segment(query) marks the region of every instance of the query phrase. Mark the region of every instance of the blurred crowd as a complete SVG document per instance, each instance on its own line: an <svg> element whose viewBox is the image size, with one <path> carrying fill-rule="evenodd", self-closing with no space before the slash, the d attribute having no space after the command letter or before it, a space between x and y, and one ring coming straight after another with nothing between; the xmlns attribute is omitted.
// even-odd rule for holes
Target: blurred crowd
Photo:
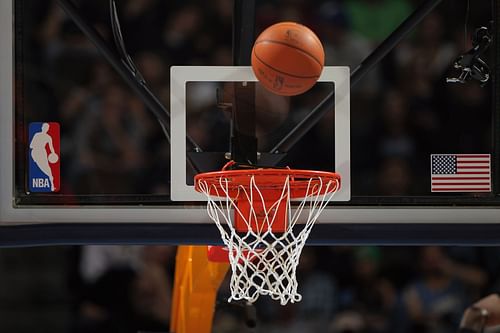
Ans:
<svg viewBox="0 0 500 333"><path fill-rule="evenodd" d="M464 31L466 1L448 0L438 7L371 72L367 74L351 92L353 195L420 195L429 193L429 154L434 153L486 153L490 151L491 131L490 90L473 83L465 85L447 85L445 81L455 57L470 47L472 29L490 21L489 1L474 1L469 16L469 28ZM53 1L21 0L17 10L22 11L22 64L17 65L18 110L23 121L56 121L61 122L62 194L169 194L169 147L161 128L140 100L106 62L93 45ZM448 333L455 331L462 310L483 293L498 290L500 271L499 250L495 248L439 248L318 247L304 249L298 274L303 301L285 308L265 299L258 301L259 330L263 332L329 332L333 333L410 332ZM77 249L77 262L71 282L75 313L71 332L134 332L138 329L168 331L175 248L166 247L124 247L85 247ZM126 46L151 90L166 107L170 104L169 69L171 65L232 65L232 0L119 0L117 4ZM270 0L257 2L256 33L274 23L290 19L312 27L324 44L327 65L347 65L353 70L422 1L414 0ZM113 45L107 0L80 0L75 1L84 17ZM238 307L224 306L216 312L215 332L244 332ZM322 128L322 122L291 151L300 164L312 158L302 152L318 148L331 133ZM212 134L205 126L193 126L188 129L200 146L210 146ZM313 155L321 161L321 150ZM222 288L221 299L228 296Z"/></svg>
<svg viewBox="0 0 500 333"><path fill-rule="evenodd" d="M251 329L245 326L246 319L241 305L226 303L230 295L228 280L229 273L218 292L213 331L223 333L243 332L290 333L300 332L337 333L451 333L457 330L463 310L482 296L500 290L500 248L485 248L445 247L345 247L305 247L298 268L299 291L303 297L300 302L283 306L263 295L255 304L257 315L257 328ZM84 333L153 331L167 333L170 320L171 299L176 248L160 246L137 247L129 246L87 246L74 250L77 255L71 281L75 314L70 332Z"/></svg>

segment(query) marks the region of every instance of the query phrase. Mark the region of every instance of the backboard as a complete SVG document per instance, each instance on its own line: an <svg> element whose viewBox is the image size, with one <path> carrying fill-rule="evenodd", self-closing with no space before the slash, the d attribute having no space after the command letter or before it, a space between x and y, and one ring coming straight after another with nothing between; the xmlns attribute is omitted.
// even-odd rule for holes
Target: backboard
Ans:
<svg viewBox="0 0 500 333"><path fill-rule="evenodd" d="M258 158L261 165L336 171L343 177L342 190L324 212L311 236L310 244L372 243L389 244L443 243L496 244L500 242L499 192L500 128L497 3L488 1L474 4L464 37L465 4L449 1L422 1L399 8L393 22L379 22L375 13L371 16L381 29L365 27L359 9L327 0L314 5L286 0L279 11L274 2L260 2L251 10L237 12L230 2L224 6L173 4L159 1L130 16L117 4L128 59L115 44L107 2L81 1L74 7L60 0L51 7L33 0L14 0L0 3L0 108L0 243L10 245L60 243L219 243L216 227L210 223L203 198L192 190L194 174L221 168L231 155L236 118L252 109ZM291 98L273 95L260 86L249 67L249 54L254 38L266 27L282 20L294 20L313 28L326 48L326 66L317 85L303 95ZM447 83L447 78L459 77L460 71L453 67L454 60L472 48L471 41L476 27L486 26L493 42L481 56L489 66L489 82ZM46 136L50 137L57 162L51 163L38 156L53 153ZM253 139L240 124L236 126L242 140Z"/></svg>
<svg viewBox="0 0 500 333"><path fill-rule="evenodd" d="M204 131L209 135L220 131L227 134L218 143L216 138L207 138L208 144L227 149L218 154L224 158L210 163L214 159L213 152L209 155L199 152L191 152L192 156L199 154L203 164L210 164L202 172L219 171L227 161L226 154L230 145L229 134L230 115L223 116L224 110L218 110L216 97L218 91L222 92L227 84L248 85L257 81L251 67L187 66L173 66L171 70L171 121L172 133L171 156L176 157L171 160L171 200L176 201L206 201L205 195L195 191L193 183L188 177L186 137L189 127L193 132ZM323 155L330 155L331 161L322 167L329 171L335 171L342 175L342 187L335 196L334 201L350 201L350 140L349 67L326 67L323 72L316 87L301 96L292 98L266 93L265 89L259 85L255 87L256 95L252 95L252 100L245 100L257 115L257 139L262 150L277 143L269 134L279 130L286 133L286 129L294 125L293 118L305 117L303 109L312 108L329 93L335 93L335 108L331 109L330 123L325 126L325 134L321 142ZM288 159L286 163L259 152L258 164L269 166L275 164L279 166L298 165L304 163L303 159L296 161ZM190 121L188 126L188 116L193 115L197 119L200 112L206 113L203 117L214 120L208 129L196 119ZM198 91L205 90L209 100L204 103L198 93ZM221 129L225 124L214 119L226 119L226 130ZM321 86L322 82L330 85ZM194 104L187 102L194 99ZM238 112L232 109L228 112ZM281 155L274 153L275 157Z"/></svg>

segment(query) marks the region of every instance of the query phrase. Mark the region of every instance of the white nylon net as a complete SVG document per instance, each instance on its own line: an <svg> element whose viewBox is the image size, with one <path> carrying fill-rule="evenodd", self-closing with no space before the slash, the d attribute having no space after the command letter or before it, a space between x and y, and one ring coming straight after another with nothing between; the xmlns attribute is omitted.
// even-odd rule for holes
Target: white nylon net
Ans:
<svg viewBox="0 0 500 333"><path fill-rule="evenodd" d="M265 196L261 191L253 176L251 178L247 186L238 185L237 195L230 198L230 183L227 178L221 177L218 184L210 184L206 181L200 179L198 183L199 190L206 194L208 199L207 211L209 216L216 224L220 232L224 243L228 250L232 274L230 284L231 296L228 300L245 300L252 303L256 301L260 295L267 295L285 305L289 302L299 302L302 297L297 291L296 270L302 250L313 226L322 212L339 188L340 183L337 179L325 181L320 177L315 177L308 180L304 198L292 210L290 176L285 177L281 194L271 205L267 199L267 209L258 212L254 209L260 201L261 207L265 207ZM283 200L286 204L287 224L284 232L273 233L273 225L277 219L277 208ZM239 215L247 225L247 231L243 232L236 230L234 222L235 214ZM237 200L246 200L252 204L249 212L242 212L237 205ZM249 220L256 221L258 213L263 222L257 230L252 230ZM302 229L294 230L299 221L306 221Z"/></svg>

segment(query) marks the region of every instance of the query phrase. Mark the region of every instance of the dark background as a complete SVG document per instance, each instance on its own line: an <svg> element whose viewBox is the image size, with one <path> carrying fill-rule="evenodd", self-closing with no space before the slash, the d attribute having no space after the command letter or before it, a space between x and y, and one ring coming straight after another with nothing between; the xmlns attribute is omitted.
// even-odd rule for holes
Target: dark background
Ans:
<svg viewBox="0 0 500 333"><path fill-rule="evenodd" d="M24 152L25 124L32 121L59 121L62 127L63 195L67 203L79 202L88 195L99 203L99 194L169 194L169 148L156 121L104 61L93 46L52 1L16 0L16 106L18 151ZM393 196L429 194L429 154L434 153L491 153L491 85L481 89L477 84L445 86L444 79L454 58L470 46L464 44L465 1L444 1L413 33L352 91L353 194L358 195ZM282 307L265 298L257 303L260 332L454 332L464 307L482 295L498 290L500 267L498 247L309 247L304 250L298 274L303 301L293 306ZM134 332L138 329L168 331L175 247L85 246L0 250L0 328L6 332ZM231 65L231 35L232 1L195 1L129 0L118 2L125 41L132 56L152 89L165 105L169 105L169 65ZM309 25L325 44L327 65L349 65L352 69L411 12L419 2L402 0L280 1L260 1L257 13L257 33L274 22L293 20ZM107 4L100 0L77 1L82 13L111 43ZM220 305L216 314L214 332L243 332L239 309ZM490 1L471 1L467 44L474 27L488 23L491 14ZM297 147L298 151L320 150L324 132L319 124ZM201 125L191 132L201 144L209 144L212 137ZM24 193L23 170L18 168L17 190ZM220 291L221 305L228 296L227 286ZM23 153L19 153L17 166L22 166ZM305 160L310 156L299 153Z"/></svg>

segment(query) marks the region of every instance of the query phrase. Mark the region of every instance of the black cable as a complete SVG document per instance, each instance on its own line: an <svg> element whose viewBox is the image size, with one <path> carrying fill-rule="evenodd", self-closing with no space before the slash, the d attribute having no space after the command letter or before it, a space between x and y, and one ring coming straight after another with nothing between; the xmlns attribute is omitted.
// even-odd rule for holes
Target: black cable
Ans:
<svg viewBox="0 0 500 333"><path fill-rule="evenodd" d="M112 30L116 48L121 57L123 63L134 76L139 84L143 86L150 94L153 99L163 108L165 113L170 116L169 111L161 105L161 102L157 98L150 90L144 78L138 69L128 52L127 52L122 33L115 0L110 0L110 13ZM192 146L191 150L198 152L202 151L201 147L195 143L193 139L187 134L186 135L188 143ZM158 119L162 129L169 142L170 142L169 126Z"/></svg>

